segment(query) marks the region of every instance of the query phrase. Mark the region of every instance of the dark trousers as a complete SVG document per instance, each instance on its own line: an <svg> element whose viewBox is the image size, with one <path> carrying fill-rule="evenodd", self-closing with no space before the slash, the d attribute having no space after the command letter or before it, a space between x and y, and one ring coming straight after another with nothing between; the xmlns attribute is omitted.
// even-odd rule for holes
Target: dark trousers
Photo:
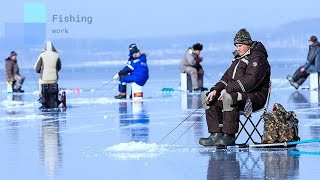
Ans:
<svg viewBox="0 0 320 180"><path fill-rule="evenodd" d="M303 84L310 74L311 73L305 72L307 71L301 72L300 69L304 66L302 66L298 68L292 76L293 81L297 83L299 86Z"/></svg>
<svg viewBox="0 0 320 180"><path fill-rule="evenodd" d="M221 132L229 134L235 134L237 133L239 128L240 114L240 110L243 110L247 99L250 99L252 103L252 107L253 111L256 111L264 107L264 106L266 102L267 96L266 92L260 91L259 92L247 93L241 93L242 95L242 100L238 101L237 100L237 92L228 93L232 96L233 102L233 106L232 104L233 110L231 111L223 111L223 103L222 101L218 101L217 98L213 100L213 102L209 109L205 110L206 115L206 119L209 133L214 133ZM219 127L219 124L223 124L222 128ZM216 97L220 97L220 94L217 94Z"/></svg>
<svg viewBox="0 0 320 180"><path fill-rule="evenodd" d="M133 75L124 75L120 77L119 82L119 92L124 93L128 92L127 91L126 86L127 83L131 83L134 82Z"/></svg>
<svg viewBox="0 0 320 180"><path fill-rule="evenodd" d="M239 127L239 123L240 117L239 108L235 108L231 111L223 112L223 106L222 101L216 101L210 108L205 111L206 113L206 119L209 133L214 133L221 132L229 134L236 134L238 131ZM219 124L223 124L222 128L219 127Z"/></svg>

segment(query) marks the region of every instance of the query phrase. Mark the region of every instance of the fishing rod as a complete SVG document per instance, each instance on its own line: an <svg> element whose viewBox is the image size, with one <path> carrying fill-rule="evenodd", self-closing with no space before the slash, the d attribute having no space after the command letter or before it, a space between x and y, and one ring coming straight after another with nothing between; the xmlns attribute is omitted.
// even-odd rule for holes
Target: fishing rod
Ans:
<svg viewBox="0 0 320 180"><path fill-rule="evenodd" d="M88 89L84 89L81 91L90 91L99 90L103 88L109 84L114 80L112 79L108 81L101 86L102 87Z"/></svg>
<svg viewBox="0 0 320 180"><path fill-rule="evenodd" d="M205 104L207 103L207 100L202 104L195 110L182 121L174 128L167 134L161 139L159 143L160 143L168 136L176 129L184 122L197 111Z"/></svg>
<svg viewBox="0 0 320 180"><path fill-rule="evenodd" d="M92 92L96 90L102 90L102 88L109 84L114 80L112 79L110 80L102 85L102 86L97 88L83 89L78 88L70 89L63 89L66 90L70 90L74 92L78 93L82 91L87 92ZM112 89L114 87L113 85Z"/></svg>
<svg viewBox="0 0 320 180"><path fill-rule="evenodd" d="M208 75L205 73L204 72L204 76L212 83L214 83L214 82L213 78Z"/></svg>
<svg viewBox="0 0 320 180"><path fill-rule="evenodd" d="M97 89L101 89L107 85L114 80L112 79L110 80L101 86L100 88L95 88Z"/></svg>
<svg viewBox="0 0 320 180"><path fill-rule="evenodd" d="M203 117L205 113L203 113L190 127L179 136L180 137L176 139L172 144L173 145L188 131Z"/></svg>
<svg viewBox="0 0 320 180"><path fill-rule="evenodd" d="M264 144L241 144L233 146L230 147L248 148L260 148L277 147L285 147L283 148L294 146L294 145L310 143L320 142L320 139L312 139L308 140L297 141L289 142L278 143ZM219 145L218 144L217 149L225 149L229 146L222 145Z"/></svg>

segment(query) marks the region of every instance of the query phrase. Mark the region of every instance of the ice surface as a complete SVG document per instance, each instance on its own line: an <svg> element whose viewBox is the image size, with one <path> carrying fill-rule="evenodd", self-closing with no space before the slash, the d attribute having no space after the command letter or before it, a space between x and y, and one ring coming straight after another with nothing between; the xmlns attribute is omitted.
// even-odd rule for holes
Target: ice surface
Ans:
<svg viewBox="0 0 320 180"><path fill-rule="evenodd" d="M117 94L117 82L112 82L101 88L123 65L105 65L94 67L90 63L88 67L66 68L60 73L59 87L67 89L67 112L41 112L38 108L38 88L37 81L32 80L33 69L23 69L21 73L26 74L25 93L19 96L15 95L9 96L5 93L0 93L0 145L2 149L0 155L0 167L2 171L0 179L142 179L249 179L310 179L316 177L320 169L313 164L318 164L320 148L319 143L303 144L291 149L248 149L231 148L227 150L217 150L213 148L204 148L198 144L199 137L208 137L205 117L200 118L204 111L201 106L201 93L162 92L162 88L172 88L178 91L180 82L179 68L175 65L150 65L150 79L144 87L144 98L138 102L130 99L117 100L112 97ZM274 64L272 71L272 90L269 108L276 102L283 104L287 110L293 110L298 114L300 138L304 140L320 138L320 109L317 103L311 103L312 97L307 89L301 89L297 91L287 82L285 75L293 72L297 65L290 65ZM223 72L226 65L204 64L205 71L210 79L205 77L204 86L210 88ZM159 141L182 121L185 121L161 142ZM243 133L238 141L240 144L246 137ZM187 130L189 130L174 144L178 137ZM261 114L253 114L253 119L259 118ZM308 81L303 86L308 87ZM0 84L4 89L5 83ZM81 92L73 91L78 88Z"/></svg>

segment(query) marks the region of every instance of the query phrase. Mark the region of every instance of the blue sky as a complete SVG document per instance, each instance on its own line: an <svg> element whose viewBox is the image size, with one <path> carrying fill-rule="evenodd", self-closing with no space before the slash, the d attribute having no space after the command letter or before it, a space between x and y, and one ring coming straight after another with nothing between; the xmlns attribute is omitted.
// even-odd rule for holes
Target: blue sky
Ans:
<svg viewBox="0 0 320 180"><path fill-rule="evenodd" d="M49 1L33 0L30 2L42 2L46 4L47 14L47 36L58 37L92 37L115 38L157 37L162 36L173 36L181 34L201 34L222 31L236 31L240 28L245 27L249 29L254 29L273 28L285 23L303 19L320 17L318 10L320 6L320 1L316 0L309 1L293 0L270 0L266 1L250 0L237 1L231 0L218 1L210 0L195 1L189 0L136 0L132 1L116 0L111 1L95 0L85 1L67 0L53 0ZM0 12L0 36L3 36L4 23L9 22L23 22L23 2L19 0L6 1L1 3ZM62 23L52 22L52 15L55 14L65 16L78 16L93 17L93 24L79 23ZM52 29L64 29L65 27L69 30L69 34L52 34Z"/></svg>

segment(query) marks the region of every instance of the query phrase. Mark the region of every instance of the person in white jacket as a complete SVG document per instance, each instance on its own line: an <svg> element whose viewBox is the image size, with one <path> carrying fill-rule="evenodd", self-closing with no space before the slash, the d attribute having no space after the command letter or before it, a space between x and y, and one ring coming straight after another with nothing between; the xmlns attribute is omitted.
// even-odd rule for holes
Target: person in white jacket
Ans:
<svg viewBox="0 0 320 180"><path fill-rule="evenodd" d="M40 73L39 84L39 92L40 96L42 92L41 85L44 84L57 84L58 82L58 73L61 69L61 61L59 55L57 51L49 40L46 44L46 46L43 50L34 66L36 73Z"/></svg>

